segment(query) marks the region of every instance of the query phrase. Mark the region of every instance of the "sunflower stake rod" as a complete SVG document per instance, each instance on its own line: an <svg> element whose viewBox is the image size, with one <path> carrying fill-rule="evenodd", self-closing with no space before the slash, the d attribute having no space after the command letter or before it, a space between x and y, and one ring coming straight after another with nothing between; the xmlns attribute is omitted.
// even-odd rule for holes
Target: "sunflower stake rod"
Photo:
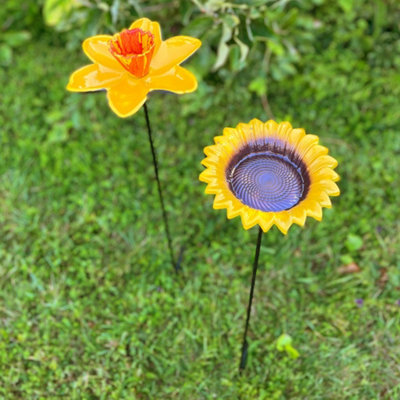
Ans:
<svg viewBox="0 0 400 400"><path fill-rule="evenodd" d="M154 170L155 177L157 182L158 193L161 206L162 210L164 226L165 231L167 240L170 257L171 263L176 273L178 273L180 269L180 256L178 263L175 263L174 255L173 252L172 241L169 228L168 217L166 212L162 190L161 183L159 177L157 157L153 141L152 133L149 116L148 112L147 103L144 103L144 110L146 122L149 141L152 155Z"/></svg>
<svg viewBox="0 0 400 400"><path fill-rule="evenodd" d="M227 217L231 219L240 215L243 227L247 230L258 224L260 229L257 243L248 308L239 369L241 371L245 368L248 350L247 334L249 326L262 234L268 231L274 224L285 235L293 223L303 226L308 215L321 221L323 207L331 207L329 196L338 196L341 192L335 183L340 177L334 170L338 162L328 154L328 149L318 144L318 136L306 134L305 130L299 128L293 129L289 122L276 123L273 119L266 122L254 119L247 123L239 123L236 128L225 127L222 135L214 138L214 145L205 147L204 152L207 156L201 163L207 168L200 174L199 179L207 184L205 193L215 195L213 205L215 209L227 209Z"/></svg>
<svg viewBox="0 0 400 400"><path fill-rule="evenodd" d="M263 231L260 226L259 230L254 261L251 284L247 309L247 314L244 333L243 338L242 349L239 367L239 372L242 372L246 365L248 353L248 347L247 336L251 314L251 310L254 293L254 289L256 280L256 276L258 267L258 263L261 245Z"/></svg>

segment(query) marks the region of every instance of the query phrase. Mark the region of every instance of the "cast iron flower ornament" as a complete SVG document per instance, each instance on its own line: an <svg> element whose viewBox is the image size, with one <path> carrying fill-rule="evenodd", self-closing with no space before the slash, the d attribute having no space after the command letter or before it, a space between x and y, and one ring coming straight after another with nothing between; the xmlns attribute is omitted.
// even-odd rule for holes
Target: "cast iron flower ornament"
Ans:
<svg viewBox="0 0 400 400"><path fill-rule="evenodd" d="M171 261L177 273L180 268L180 256L176 265L168 222L158 171L158 163L152 135L146 100L149 92L157 90L161 90L181 94L193 92L197 87L196 77L188 70L179 65L195 52L201 45L201 41L195 38L186 36L176 36L163 41L161 35L161 30L159 24L146 18L142 18L132 23L130 27L112 36L108 35L99 35L88 38L82 43L83 51L93 63L80 68L71 75L67 89L74 92L87 92L105 90L110 107L115 114L122 118L135 114L143 104L158 191Z"/></svg>
<svg viewBox="0 0 400 400"><path fill-rule="evenodd" d="M206 168L200 175L200 180L207 183L206 193L215 195L213 209L226 209L228 219L240 216L245 230L257 225L259 229L245 329L240 364L240 372L245 368L247 353L247 335L262 236L274 225L285 235L293 223L303 226L308 215L319 221L322 219L322 209L331 207L330 196L337 196L341 193L335 182L339 180L339 176L334 170L338 162L328 154L328 149L318 144L319 137L305 133L304 129L293 129L289 122L276 123L273 119L264 123L254 118L249 124L239 123L236 128L225 128L222 135L214 138L215 144L204 148L206 156L202 163Z"/></svg>

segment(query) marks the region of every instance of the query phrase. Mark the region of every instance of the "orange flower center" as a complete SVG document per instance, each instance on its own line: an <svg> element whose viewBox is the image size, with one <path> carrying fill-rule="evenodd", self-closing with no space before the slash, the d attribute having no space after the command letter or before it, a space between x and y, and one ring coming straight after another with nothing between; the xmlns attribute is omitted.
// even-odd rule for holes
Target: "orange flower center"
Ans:
<svg viewBox="0 0 400 400"><path fill-rule="evenodd" d="M151 61L155 47L154 36L151 32L137 28L130 30L124 30L120 33L114 35L110 42L110 50L113 56L119 61L121 65L136 77L140 78L148 74Z"/></svg>

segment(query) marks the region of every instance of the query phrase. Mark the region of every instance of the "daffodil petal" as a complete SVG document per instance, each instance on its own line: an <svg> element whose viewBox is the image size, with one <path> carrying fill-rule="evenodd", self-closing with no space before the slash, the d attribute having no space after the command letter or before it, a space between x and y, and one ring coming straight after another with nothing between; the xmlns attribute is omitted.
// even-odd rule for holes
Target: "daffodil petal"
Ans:
<svg viewBox="0 0 400 400"><path fill-rule="evenodd" d="M98 35L89 38L84 41L82 45L83 50L86 55L94 62L102 65L110 69L123 72L127 72L123 67L111 53L109 43L113 36L105 35Z"/></svg>
<svg viewBox="0 0 400 400"><path fill-rule="evenodd" d="M177 66L162 75L157 76L153 76L148 80L149 90L163 90L168 91L179 94L188 93L193 92L197 87L197 81L195 77L191 72L184 68L179 66Z"/></svg>
<svg viewBox="0 0 400 400"><path fill-rule="evenodd" d="M119 117L124 118L134 114L139 110L146 100L148 91L147 87L139 80L127 79L112 87L108 90L107 95L110 107Z"/></svg>
<svg viewBox="0 0 400 400"><path fill-rule="evenodd" d="M81 92L94 91L104 89L109 87L116 83L117 80L120 79L121 75L120 73L107 69L102 69L99 65L95 64L91 64L83 67L75 71L70 77L67 87L68 91Z"/></svg>
<svg viewBox="0 0 400 400"><path fill-rule="evenodd" d="M180 64L197 50L201 45L201 41L195 38L184 36L176 36L162 42L158 50L154 54L150 67L151 73L159 73L171 69L172 67Z"/></svg>

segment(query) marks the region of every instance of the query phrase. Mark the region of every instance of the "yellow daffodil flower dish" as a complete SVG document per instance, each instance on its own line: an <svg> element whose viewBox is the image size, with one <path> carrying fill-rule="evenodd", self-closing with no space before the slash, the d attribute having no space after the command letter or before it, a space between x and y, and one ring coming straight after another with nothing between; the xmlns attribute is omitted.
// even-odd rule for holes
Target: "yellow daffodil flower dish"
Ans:
<svg viewBox="0 0 400 400"><path fill-rule="evenodd" d="M197 82L195 76L189 71L179 65L199 48L201 44L200 40L186 36L176 36L163 41L161 35L161 30L159 24L146 18L142 18L132 23L130 27L113 36L107 35L99 35L88 38L83 43L83 51L93 63L77 70L71 76L66 89L75 92L83 92L96 91L105 89L110 107L119 117L127 117L139 110L146 100L149 92L155 90L162 90L180 94L192 92L197 89Z"/></svg>
<svg viewBox="0 0 400 400"><path fill-rule="evenodd" d="M241 123L235 128L225 128L222 135L214 138L215 144L204 148L206 156L202 163L206 168L200 175L200 180L207 183L206 193L215 195L213 209L227 209L227 217L230 219L240 215L244 229L248 229L258 224L265 233L275 224L284 235L293 223L303 226L308 215L319 221L322 219L322 207L331 208L330 196L337 196L341 193L335 182L339 180L339 176L334 170L338 162L328 154L328 149L318 144L319 137L307 133L302 129L293 129L289 122L276 123L273 119L266 122L254 119L247 124Z"/></svg>

